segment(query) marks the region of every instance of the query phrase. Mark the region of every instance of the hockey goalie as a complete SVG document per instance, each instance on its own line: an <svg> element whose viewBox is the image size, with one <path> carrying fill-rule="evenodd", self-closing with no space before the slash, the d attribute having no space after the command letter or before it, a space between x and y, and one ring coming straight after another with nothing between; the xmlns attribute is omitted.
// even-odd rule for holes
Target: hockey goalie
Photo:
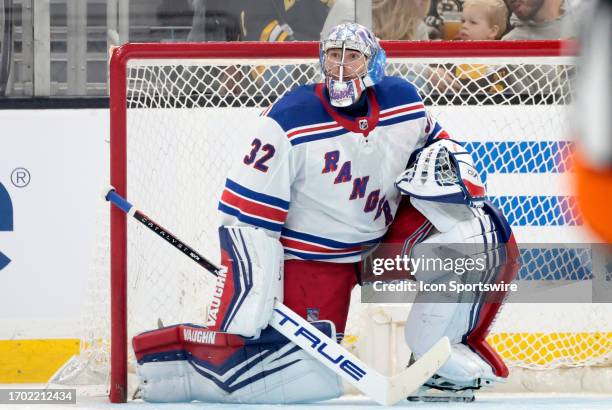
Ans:
<svg viewBox="0 0 612 410"><path fill-rule="evenodd" d="M337 25L320 45L320 62L325 82L301 86L288 93L261 113L258 127L246 142L244 153L227 178L218 207L222 219L219 231L224 272L218 279L206 326L180 325L148 332L134 339L142 397L148 401L175 402L197 400L209 402L270 403L314 402L334 398L344 394L338 376L268 326L275 299L282 302L331 338L343 339L352 288L364 281L365 258L381 244L399 243L405 256L420 244L432 245L437 252L449 252L450 244L470 244L453 257L483 257L487 266L471 273L488 282L511 281L516 273L516 247L506 219L484 199L485 191L469 153L450 137L427 112L414 86L403 79L385 76L385 53L370 30L353 22ZM450 358L414 397L431 397L441 393L445 399L473 400L473 390L506 379L508 371L499 355L485 342L488 330L504 298L481 293L467 301L451 297L448 301L415 303L406 321L405 339L416 360L445 335L453 342ZM415 276L415 280L439 282L444 272Z"/></svg>

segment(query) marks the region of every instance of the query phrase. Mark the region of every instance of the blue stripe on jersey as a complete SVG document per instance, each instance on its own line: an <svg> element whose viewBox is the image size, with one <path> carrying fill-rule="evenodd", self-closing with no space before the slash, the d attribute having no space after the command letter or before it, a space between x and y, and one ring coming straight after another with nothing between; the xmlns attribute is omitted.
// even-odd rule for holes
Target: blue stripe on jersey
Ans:
<svg viewBox="0 0 612 410"><path fill-rule="evenodd" d="M379 243L383 236L373 239L361 242L349 243L337 241L313 235L295 231L287 228L283 228L281 235L288 238L292 238L306 241L336 249L343 249L363 245L374 244Z"/></svg>
<svg viewBox="0 0 612 410"><path fill-rule="evenodd" d="M227 178L226 181L226 187L235 192L250 199L287 210L289 209L289 202L279 198L265 194L254 191L239 184L231 179Z"/></svg>
<svg viewBox="0 0 612 410"><path fill-rule="evenodd" d="M329 132L305 136L296 138L290 141L292 146L295 146L304 143L325 139L331 138L348 133L349 131L343 128Z"/></svg>
<svg viewBox="0 0 612 410"><path fill-rule="evenodd" d="M233 208L222 203L219 203L218 210L235 217L240 221L254 226L264 228L271 231L279 232L282 230L283 224L275 223L254 217L241 213L239 209Z"/></svg>
<svg viewBox="0 0 612 410"><path fill-rule="evenodd" d="M285 249L285 253L291 254L305 260L324 260L335 259L359 255L363 253L363 251L359 251L351 253L343 254L340 255L336 254L332 255L328 254L312 253L314 254L301 252Z"/></svg>
<svg viewBox="0 0 612 410"><path fill-rule="evenodd" d="M378 126L387 126L403 122L414 120L416 119L425 117L426 115L424 111L420 111L422 112L411 113L406 115L403 115L389 119L387 119L379 121Z"/></svg>

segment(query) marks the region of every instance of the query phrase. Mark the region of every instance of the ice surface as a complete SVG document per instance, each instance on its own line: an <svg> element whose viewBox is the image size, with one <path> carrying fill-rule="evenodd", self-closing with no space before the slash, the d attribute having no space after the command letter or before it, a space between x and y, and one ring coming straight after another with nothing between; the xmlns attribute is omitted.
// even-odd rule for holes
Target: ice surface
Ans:
<svg viewBox="0 0 612 410"><path fill-rule="evenodd" d="M391 407L378 406L375 402L362 396L345 396L341 398L320 403L310 404L282 405L251 405L196 403L183 403L153 404L140 401L132 401L125 404L111 404L106 397L87 397L77 396L77 405L0 405L0 409L15 410L31 409L36 410L81 409L114 409L151 410L155 409L170 410L185 410L189 409L208 410L261 410L265 409L292 410L382 409L387 408L412 408L416 410L442 409L459 410L467 409L472 410L492 409L499 410L521 409L536 410L574 409L587 410L612 409L612 395L538 394L480 394L474 403L418 403L403 401ZM44 386L22 385L0 385L1 389L39 388Z"/></svg>

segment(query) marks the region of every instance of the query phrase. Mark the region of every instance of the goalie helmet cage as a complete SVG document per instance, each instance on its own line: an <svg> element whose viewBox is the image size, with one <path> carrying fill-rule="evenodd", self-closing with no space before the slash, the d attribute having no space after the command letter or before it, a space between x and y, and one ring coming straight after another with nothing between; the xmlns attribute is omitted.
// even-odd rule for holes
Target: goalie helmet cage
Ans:
<svg viewBox="0 0 612 410"><path fill-rule="evenodd" d="M229 164L245 153L235 152L240 137L247 138L258 113L287 91L300 84L320 81L317 42L265 43L234 42L230 43L180 43L126 44L114 50L110 64L111 183L120 194L138 205L188 244L214 259L217 255L216 206ZM388 58L387 74L401 76L416 84L428 107L453 137L465 141L486 181L490 197L504 212L513 225L519 242L559 242L562 235L579 235L580 219L570 195L559 191L559 177L570 171L567 117L575 44L558 41L472 42L406 42L390 41L382 43ZM182 256L166 251L163 242L128 224L124 212L111 208L110 363L110 401L125 402L128 394L128 336L155 327L157 318L168 324L189 320L203 322L205 298L213 282L204 271L183 273ZM512 325L497 320L489 339L511 367L540 368L609 366L612 344L609 307L582 306L574 319L552 307L539 320L529 320L525 332L513 329L531 309L506 305L501 315ZM558 267L532 267L533 279L574 279L575 269L570 272ZM145 314L131 312L130 308L143 305L151 317L133 331L130 323ZM198 305L195 316L171 316L167 311L183 311ZM561 261L581 262L585 252L575 251ZM96 334L85 345L92 349L106 335ZM550 330L558 321L574 320L571 324ZM167 301L166 313L154 311ZM372 335L363 334L364 344Z"/></svg>

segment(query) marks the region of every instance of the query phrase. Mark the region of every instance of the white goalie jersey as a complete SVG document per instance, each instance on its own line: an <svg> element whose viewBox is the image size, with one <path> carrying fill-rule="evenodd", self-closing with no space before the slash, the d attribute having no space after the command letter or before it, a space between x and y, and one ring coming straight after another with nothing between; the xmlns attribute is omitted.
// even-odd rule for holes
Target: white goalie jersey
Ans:
<svg viewBox="0 0 612 410"><path fill-rule="evenodd" d="M264 229L281 241L287 258L349 262L357 261L369 246L378 243L385 234L396 213L401 195L394 185L395 180L404 170L413 151L433 139L447 136L441 127L427 115L424 105L414 86L405 80L393 77L386 77L375 86L367 88L368 112L364 117L350 118L339 113L328 102L323 84L301 86L283 97L261 114L258 128L249 139L241 161L229 174L219 204L223 225L250 225Z"/></svg>

